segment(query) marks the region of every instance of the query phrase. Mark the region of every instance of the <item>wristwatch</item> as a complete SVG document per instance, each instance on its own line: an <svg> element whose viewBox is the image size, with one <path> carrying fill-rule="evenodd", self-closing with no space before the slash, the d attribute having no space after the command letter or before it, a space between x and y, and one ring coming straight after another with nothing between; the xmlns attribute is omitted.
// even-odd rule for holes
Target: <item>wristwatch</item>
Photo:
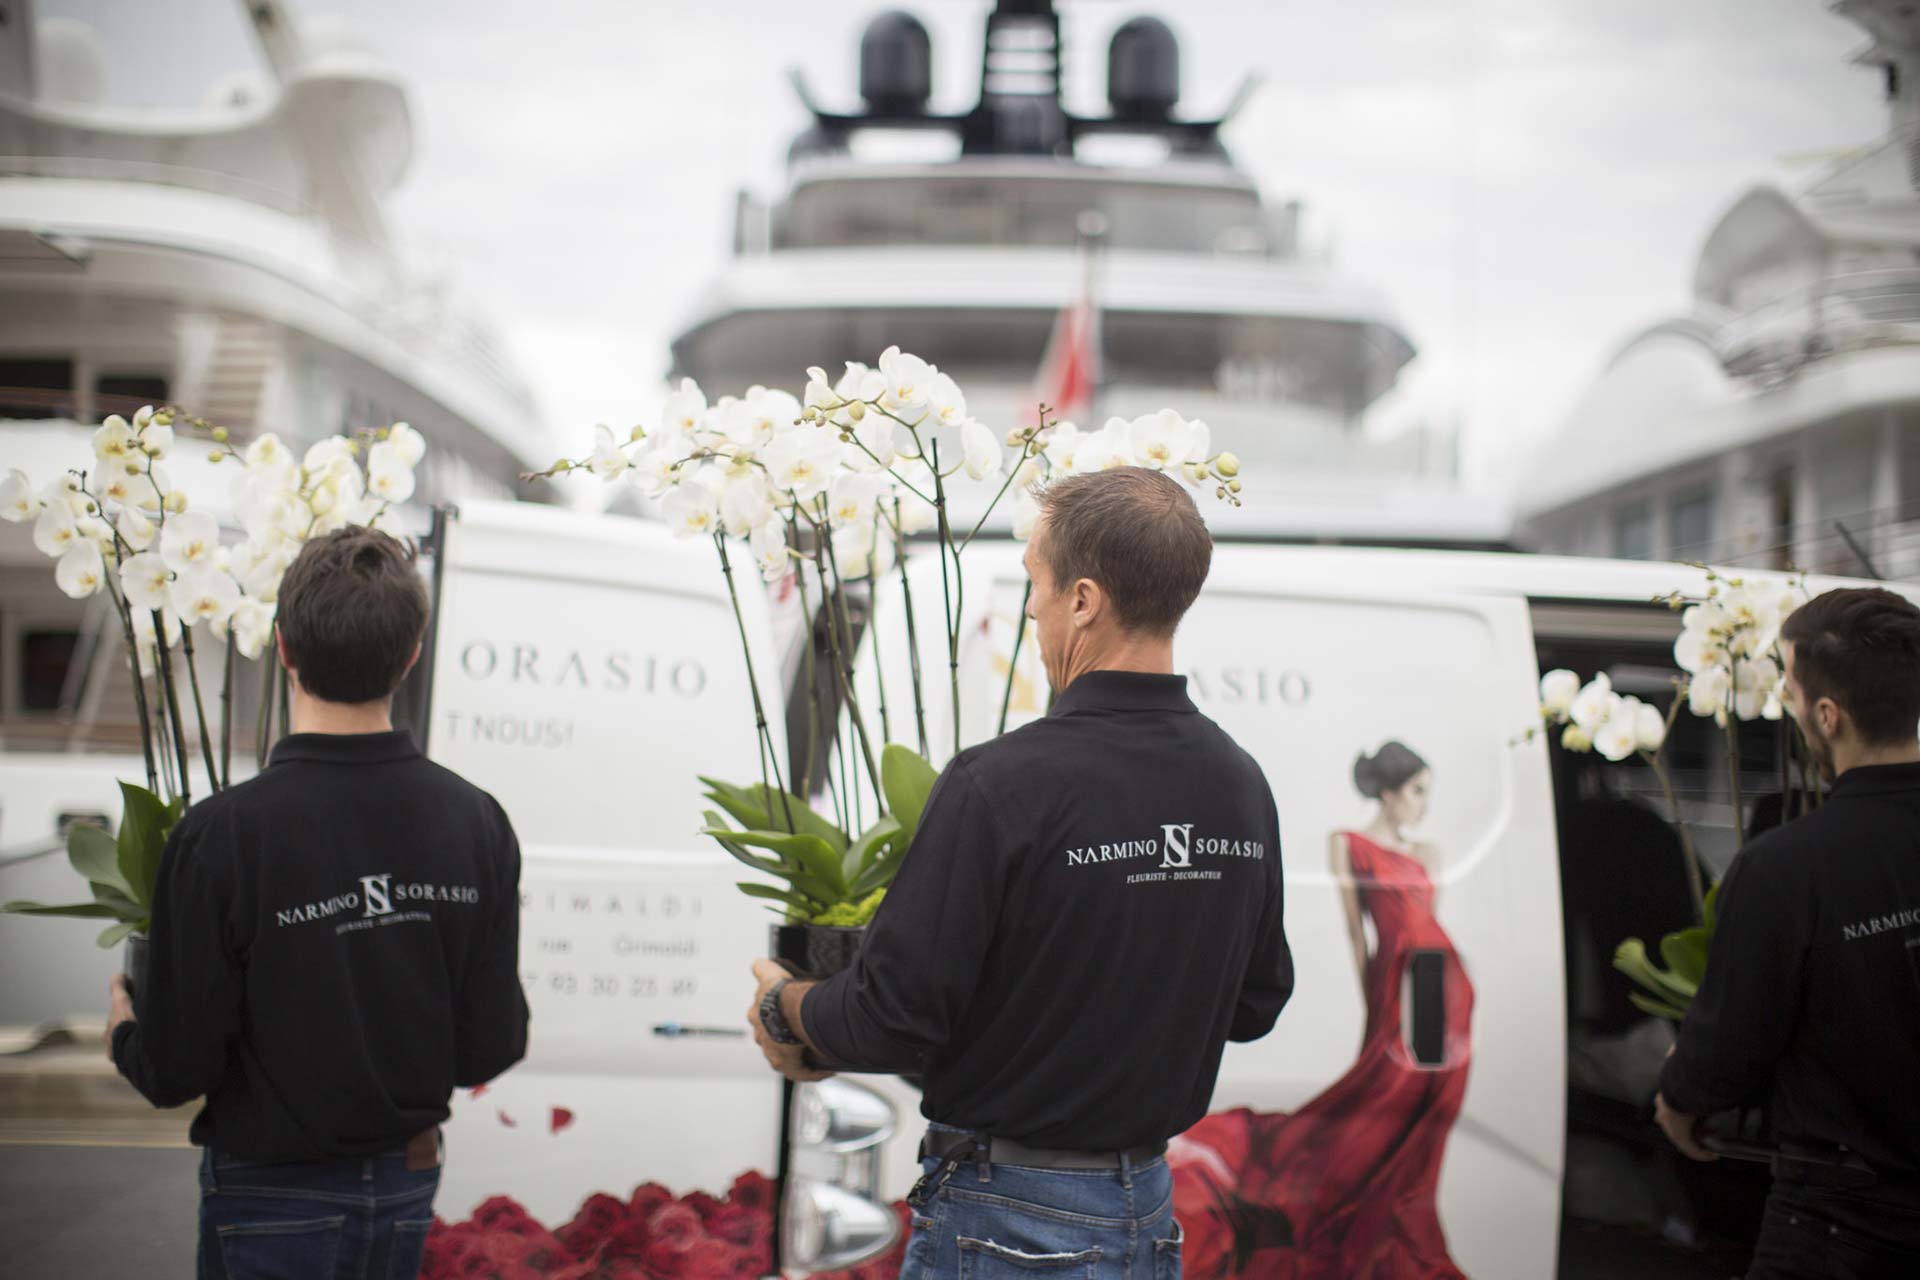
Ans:
<svg viewBox="0 0 1920 1280"><path fill-rule="evenodd" d="M759 1005L758 1013L762 1026L775 1042L784 1045L802 1044L800 1037L794 1033L782 1010L780 1001L781 993L791 980L784 977L767 990Z"/></svg>

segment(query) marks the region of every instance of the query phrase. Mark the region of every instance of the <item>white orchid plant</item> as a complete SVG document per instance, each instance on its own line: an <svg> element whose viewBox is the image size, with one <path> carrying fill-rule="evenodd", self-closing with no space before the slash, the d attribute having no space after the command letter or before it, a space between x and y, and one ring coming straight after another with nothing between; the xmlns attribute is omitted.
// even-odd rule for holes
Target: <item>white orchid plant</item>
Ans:
<svg viewBox="0 0 1920 1280"><path fill-rule="evenodd" d="M54 560L55 581L71 599L104 598L115 613L127 653L147 785L121 781L124 806L117 838L83 823L68 832L68 859L93 890L93 902L64 906L12 901L0 911L113 920L98 941L105 948L147 927L160 852L172 826L192 800L194 762L188 739L196 740L208 790L219 791L231 781L233 685L237 658L260 659L270 645L280 580L305 541L351 524L398 532L393 509L410 498L426 441L405 422L355 437L329 436L298 457L273 433L258 434L242 447L224 430L175 409L148 406L129 419L110 415L92 435L93 463L41 480L13 468L0 482L0 519L32 524L35 547ZM231 502L243 536L226 542L216 516L194 508L169 471L178 429L206 437L213 445L206 459L235 469ZM224 645L218 738L211 732L196 654L196 638L202 635ZM285 675L271 658L264 664L255 761L263 765L276 701L285 726Z"/></svg>
<svg viewBox="0 0 1920 1280"><path fill-rule="evenodd" d="M954 752L960 748L961 556L1005 500L1015 538L1026 538L1038 516L1038 486L1063 475L1129 465L1161 470L1236 506L1241 498L1240 462L1230 453L1212 451L1209 428L1169 409L1084 432L1040 405L1035 423L1003 432L972 418L955 379L920 357L890 346L873 366L849 361L837 379L813 366L800 397L760 386L713 401L689 378L667 397L658 427L619 433L601 424L588 457L559 460L540 477L582 471L635 485L679 537L711 539L740 625L756 722L760 783L741 787L703 777L708 797L740 826L709 810L703 830L738 859L785 884L741 883L791 922L856 926L869 919L907 846L933 780L915 606L906 569L911 543L930 538L940 564ZM771 584L793 575L804 614L813 621L812 589L820 592L819 637L804 650L809 720L806 754L788 788L757 684L734 583L730 544L744 543L761 577ZM873 584L897 570L912 673L915 749L892 741L893 718L880 682L876 736L855 689L854 595L870 610ZM844 707L849 731L833 738L839 766L815 757L824 717L835 713ZM950 497L968 487L989 498L970 528L956 529ZM809 807L824 791L831 818ZM865 822L864 797L879 809L874 822ZM846 738L859 757L849 770Z"/></svg>
<svg viewBox="0 0 1920 1280"><path fill-rule="evenodd" d="M1617 947L1613 965L1644 989L1631 997L1642 1011L1677 1021L1685 1015L1703 975L1714 923L1715 886L1705 887L1687 823L1680 809L1666 758L1667 743L1680 710L1713 721L1726 735L1732 815L1737 844L1745 841L1738 733L1741 722L1778 721L1787 736L1781 750L1783 818L1793 816L1796 781L1788 763L1797 757L1811 769L1810 757L1785 706L1785 662L1779 650L1779 634L1787 616L1808 598L1803 577L1766 581L1727 577L1704 565L1695 565L1705 576L1704 592L1694 597L1675 592L1660 601L1682 613L1682 632L1673 649L1682 674L1674 678L1674 697L1664 716L1655 706L1615 691L1605 671L1582 683L1577 673L1563 668L1547 672L1539 683L1543 725L1560 729L1559 743L1570 752L1599 754L1611 763L1637 757L1655 773L1679 835L1696 923L1661 939L1662 968L1653 962L1642 939L1628 938ZM1819 790L1811 775L1800 780L1802 805L1818 804Z"/></svg>

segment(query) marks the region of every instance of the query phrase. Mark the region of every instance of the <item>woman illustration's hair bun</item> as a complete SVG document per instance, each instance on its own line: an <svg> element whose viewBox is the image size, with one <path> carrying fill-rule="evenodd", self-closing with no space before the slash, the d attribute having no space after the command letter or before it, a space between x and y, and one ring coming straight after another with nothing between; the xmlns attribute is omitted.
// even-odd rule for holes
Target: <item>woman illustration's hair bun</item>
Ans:
<svg viewBox="0 0 1920 1280"><path fill-rule="evenodd" d="M1415 752L1400 742L1389 740L1371 755L1363 752L1352 767L1355 787L1364 798L1377 799L1387 793L1398 790L1429 767L1426 761Z"/></svg>

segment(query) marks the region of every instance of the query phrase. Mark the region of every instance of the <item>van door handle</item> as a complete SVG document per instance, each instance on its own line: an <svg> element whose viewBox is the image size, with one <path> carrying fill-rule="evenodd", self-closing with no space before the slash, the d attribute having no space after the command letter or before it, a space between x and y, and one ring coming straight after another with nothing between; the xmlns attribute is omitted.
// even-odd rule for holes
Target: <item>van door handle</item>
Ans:
<svg viewBox="0 0 1920 1280"><path fill-rule="evenodd" d="M1425 1067L1441 1067L1446 1065L1446 1011L1445 978L1447 952L1428 949L1411 952L1404 991L1408 1012L1404 1027L1410 1055L1416 1064Z"/></svg>

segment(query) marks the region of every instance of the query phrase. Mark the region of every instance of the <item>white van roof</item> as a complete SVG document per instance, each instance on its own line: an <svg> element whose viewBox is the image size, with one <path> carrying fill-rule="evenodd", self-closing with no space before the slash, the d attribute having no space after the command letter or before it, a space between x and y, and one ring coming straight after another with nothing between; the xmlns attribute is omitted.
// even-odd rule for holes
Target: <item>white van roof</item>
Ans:
<svg viewBox="0 0 1920 1280"><path fill-rule="evenodd" d="M1533 601L1650 604L1679 590L1683 595L1703 595L1707 579L1699 567L1679 562L1622 560L1512 552L1222 542L1216 544L1208 585L1272 583L1277 576L1291 585L1341 588L1344 595L1361 588L1422 594L1444 591L1521 596ZM966 553L970 570L998 577L1018 571L1021 544L983 541ZM1805 585L1812 594L1843 586L1884 586L1920 600L1920 586L1810 574ZM1785 571L1715 567L1725 577L1786 583L1794 575Z"/></svg>
<svg viewBox="0 0 1920 1280"><path fill-rule="evenodd" d="M1688 595L1704 592L1706 574L1695 565L1663 561L1633 561L1509 552L1483 552L1385 548L1254 546L1226 543L1215 548L1212 576L1284 573L1311 584L1363 584L1410 589L1464 591L1477 594L1514 594L1541 601L1650 603L1677 590ZM1814 594L1834 587L1887 585L1912 596L1914 587L1829 576L1808 576L1805 586ZM1786 582L1793 576L1789 572L1716 567L1724 577Z"/></svg>

